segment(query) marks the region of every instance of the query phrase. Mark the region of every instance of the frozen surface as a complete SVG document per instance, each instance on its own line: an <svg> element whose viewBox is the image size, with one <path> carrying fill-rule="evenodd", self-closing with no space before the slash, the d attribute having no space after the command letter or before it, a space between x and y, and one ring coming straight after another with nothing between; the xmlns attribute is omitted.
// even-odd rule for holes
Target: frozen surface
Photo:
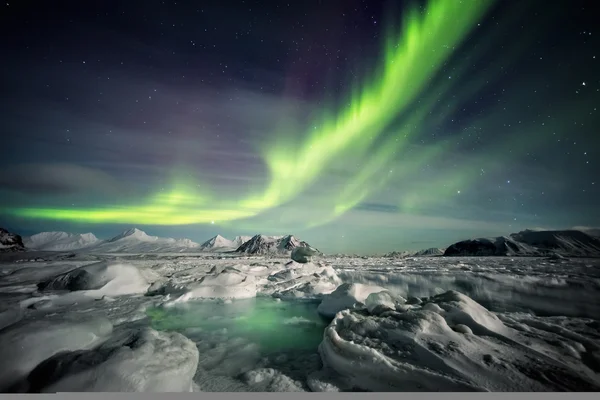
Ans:
<svg viewBox="0 0 600 400"><path fill-rule="evenodd" d="M109 254L90 251L5 253L0 256L0 388L5 391L109 390L126 391L208 391L489 390L493 391L540 390L599 390L600 358L600 259L557 257L380 257L314 256L311 262L301 263L290 260L290 256L186 252L177 244L175 251L166 253ZM155 249L163 245L134 230L113 241L131 241Z"/></svg>

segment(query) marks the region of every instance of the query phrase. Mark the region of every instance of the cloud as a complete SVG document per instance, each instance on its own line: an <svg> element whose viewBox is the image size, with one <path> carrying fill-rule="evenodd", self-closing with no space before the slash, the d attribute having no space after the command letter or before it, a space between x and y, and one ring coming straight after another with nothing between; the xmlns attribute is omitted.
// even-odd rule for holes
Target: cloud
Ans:
<svg viewBox="0 0 600 400"><path fill-rule="evenodd" d="M119 193L123 188L121 184L110 175L100 170L67 163L38 163L14 165L3 168L0 172L0 185L5 189L27 194L58 195L82 193Z"/></svg>

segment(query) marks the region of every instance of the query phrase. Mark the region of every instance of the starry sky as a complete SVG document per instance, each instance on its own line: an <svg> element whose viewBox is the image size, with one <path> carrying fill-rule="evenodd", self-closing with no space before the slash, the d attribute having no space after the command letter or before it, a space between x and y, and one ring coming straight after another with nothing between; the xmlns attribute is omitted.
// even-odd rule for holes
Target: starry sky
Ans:
<svg viewBox="0 0 600 400"><path fill-rule="evenodd" d="M600 118L600 31L596 30L592 1L399 0L207 1L34 1L7 1L0 6L2 68L0 82L0 225L25 235L50 230L93 233L106 239L133 225L153 235L205 240L214 235L293 234L327 252L373 253L444 246L466 238L507 234L527 228L565 229L575 226L600 226Z"/></svg>

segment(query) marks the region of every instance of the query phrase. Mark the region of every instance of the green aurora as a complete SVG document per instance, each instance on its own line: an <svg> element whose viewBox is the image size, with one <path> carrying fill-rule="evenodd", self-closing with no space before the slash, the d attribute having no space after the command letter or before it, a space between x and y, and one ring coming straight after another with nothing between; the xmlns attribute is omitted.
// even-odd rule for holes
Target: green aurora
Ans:
<svg viewBox="0 0 600 400"><path fill-rule="evenodd" d="M170 190L153 195L145 204L121 206L100 206L85 208L16 208L9 210L12 215L35 219L49 219L91 223L122 223L156 225L174 225L224 223L246 219L292 201L314 184L321 174L335 163L359 160L360 169L352 174L332 193L323 192L316 200L327 213L307 222L307 226L317 226L337 218L392 182L407 176L449 149L449 145L443 142L430 148L416 152L407 147L408 139L420 132L422 123L431 113L437 98L450 90L451 85L447 82L434 89L430 86L439 71L492 5L492 0L455 1L451 0L431 0L423 13L415 7L407 11L400 33L391 32L386 36L383 61L367 84L355 85L346 106L337 112L324 112L310 127L300 141L298 132L277 131L273 133L273 140L260 151L270 172L270 181L263 191L237 200L223 199L196 181L190 182L185 173L176 173ZM419 191L406 193L399 201L403 209L410 208ZM390 127L399 116L405 118L404 128L396 129L390 135ZM463 184L472 177L467 172L461 171L453 178ZM427 91L431 92L427 101L416 108L414 102ZM403 153L399 168L392 168L393 160ZM439 198L448 194L441 191L429 197Z"/></svg>

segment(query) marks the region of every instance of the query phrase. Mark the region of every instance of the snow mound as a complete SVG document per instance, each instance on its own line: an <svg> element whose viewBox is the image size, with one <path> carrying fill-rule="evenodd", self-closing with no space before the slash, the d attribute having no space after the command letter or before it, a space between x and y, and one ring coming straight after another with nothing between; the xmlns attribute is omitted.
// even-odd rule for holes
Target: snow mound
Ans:
<svg viewBox="0 0 600 400"><path fill-rule="evenodd" d="M267 236L259 234L254 236L249 240L237 248L236 252L250 254L268 254L272 253L279 254L284 254L290 252L297 247L311 247L307 242L300 241L291 235L283 236Z"/></svg>
<svg viewBox="0 0 600 400"><path fill-rule="evenodd" d="M192 380L196 372L199 356L198 349L194 343L181 334L173 332L158 332L148 328L137 331L131 330L115 335L95 349L59 353L41 363L29 374L27 381L30 391L41 392L178 392L192 391Z"/></svg>
<svg viewBox="0 0 600 400"><path fill-rule="evenodd" d="M20 235L15 234L11 233L4 229L0 227L0 252L10 252L21 251L26 250L22 239Z"/></svg>
<svg viewBox="0 0 600 400"><path fill-rule="evenodd" d="M523 334L507 326L494 314L463 294L450 291L427 300L422 307L412 306L404 312L388 311L373 316L363 310L344 310L337 314L325 332L319 351L324 365L322 374L333 370L347 388L375 391L596 391L600 388L600 379L594 371L580 362L576 356L568 356L563 349L567 336L554 336L554 340L534 334L530 329ZM560 349L560 356L552 357L552 351L546 350L553 345ZM587 351L598 348L589 344Z"/></svg>
<svg viewBox="0 0 600 400"><path fill-rule="evenodd" d="M22 320L11 325L0 331L0 371L0 391L5 392L28 374L41 362L63 351L72 351L90 348L104 340L112 331L112 325L107 319L95 319L67 318L47 317L43 319L32 320Z"/></svg>
<svg viewBox="0 0 600 400"><path fill-rule="evenodd" d="M220 235L217 235L205 242L200 246L203 249L227 248L232 248L236 247L236 243L235 242L225 238Z"/></svg>
<svg viewBox="0 0 600 400"><path fill-rule="evenodd" d="M256 281L253 276L248 275L230 268L223 271L215 275L208 275L202 278L197 285L190 287L188 292L176 299L175 302L184 302L189 300L206 298L211 299L239 299L256 297L257 291L257 286Z"/></svg>
<svg viewBox="0 0 600 400"><path fill-rule="evenodd" d="M54 277L38 284L38 289L43 290L55 290L86 291L87 295L112 296L143 293L147 291L149 285L140 272L136 267L124 264L115 264L104 261L80 267Z"/></svg>
<svg viewBox="0 0 600 400"><path fill-rule="evenodd" d="M293 380L280 372L272 368L263 368L254 370L244 373L244 379L249 386L256 391L265 392L303 392L305 391L301 388L302 384Z"/></svg>
<svg viewBox="0 0 600 400"><path fill-rule="evenodd" d="M338 287L331 293L325 296L317 309L320 314L327 317L333 317L340 311L353 308L364 304L367 298L371 293L375 293L385 291L382 287L357 283L344 283Z"/></svg>
<svg viewBox="0 0 600 400"><path fill-rule="evenodd" d="M81 249L92 246L103 242L91 233L77 234L62 232L43 232L24 238L24 243L27 248L42 251L68 251Z"/></svg>

